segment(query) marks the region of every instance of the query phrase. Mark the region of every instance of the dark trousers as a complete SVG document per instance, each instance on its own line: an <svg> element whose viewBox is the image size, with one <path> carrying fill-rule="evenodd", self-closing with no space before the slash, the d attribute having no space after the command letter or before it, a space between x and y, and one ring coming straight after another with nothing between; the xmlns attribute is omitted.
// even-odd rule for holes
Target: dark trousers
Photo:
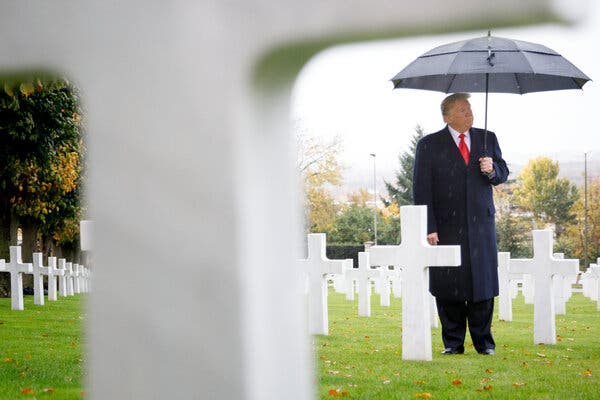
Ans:
<svg viewBox="0 0 600 400"><path fill-rule="evenodd" d="M442 337L445 348L449 348L464 349L464 343L467 325L468 325L471 338L475 349L480 352L486 349L495 349L495 343L491 332L494 304L494 298L478 302L466 301L449 301L435 298L442 327Z"/></svg>

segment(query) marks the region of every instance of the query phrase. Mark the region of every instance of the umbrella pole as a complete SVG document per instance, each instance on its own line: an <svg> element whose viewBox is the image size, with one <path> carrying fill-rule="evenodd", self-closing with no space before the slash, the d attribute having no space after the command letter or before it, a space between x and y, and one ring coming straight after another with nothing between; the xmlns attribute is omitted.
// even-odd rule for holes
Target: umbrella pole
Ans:
<svg viewBox="0 0 600 400"><path fill-rule="evenodd" d="M487 156L487 132L488 110L488 93L489 77L489 73L486 73L485 86L485 116L484 145L483 149L484 153L484 156Z"/></svg>

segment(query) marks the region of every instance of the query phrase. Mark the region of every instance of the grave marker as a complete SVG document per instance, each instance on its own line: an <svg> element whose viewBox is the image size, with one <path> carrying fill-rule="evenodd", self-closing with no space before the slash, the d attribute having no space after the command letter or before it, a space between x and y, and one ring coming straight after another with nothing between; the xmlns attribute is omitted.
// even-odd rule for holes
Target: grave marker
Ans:
<svg viewBox="0 0 600 400"><path fill-rule="evenodd" d="M11 278L11 306L12 310L24 310L22 274L24 273L28 274L32 273L32 263L23 263L21 255L21 246L10 246L10 262L5 264L4 271L10 272Z"/></svg>
<svg viewBox="0 0 600 400"><path fill-rule="evenodd" d="M352 275L358 285L358 315L361 317L371 317L371 279L376 279L381 277L381 268L372 269L370 263L370 256L368 252L358 252L358 268L346 270L346 274Z"/></svg>
<svg viewBox="0 0 600 400"><path fill-rule="evenodd" d="M531 274L534 294L534 344L556 344L556 336L554 302L552 278L556 275L571 275L578 272L579 260L561 260L553 257L553 245L552 230L533 230L533 239L534 255L533 259L515 259L510 261L510 268L511 272L527 274Z"/></svg>
<svg viewBox="0 0 600 400"><path fill-rule="evenodd" d="M514 288L511 283L521 279L523 274L512 273L510 269L510 252L498 252L498 266L499 288L499 307L498 316L499 320L508 321L512 321L512 301Z"/></svg>
<svg viewBox="0 0 600 400"><path fill-rule="evenodd" d="M402 268L402 359L409 360L421 360L428 361L432 359L430 303L430 295L428 291L428 268L439 266L460 266L460 246L431 246L426 241L427 231L426 206L401 206L401 233L402 241L400 245L392 246L374 246L368 249L372 265L394 265Z"/></svg>
<svg viewBox="0 0 600 400"><path fill-rule="evenodd" d="M308 258L303 260L298 260L298 264L303 268L308 278L309 286L309 308L308 312L309 334L315 334L328 335L328 316L327 299L328 295L327 278L330 274L343 274L346 260L329 260L326 256L326 235L321 233L308 234Z"/></svg>
<svg viewBox="0 0 600 400"><path fill-rule="evenodd" d="M57 269L57 258L52 256L53 257L48 257L48 268L47 272L48 292L48 301L57 301L57 277L64 275L64 270Z"/></svg>
<svg viewBox="0 0 600 400"><path fill-rule="evenodd" d="M44 293L43 276L47 274L48 268L43 266L43 253L37 252L33 253L32 264L32 270L34 286L34 305L44 305Z"/></svg>

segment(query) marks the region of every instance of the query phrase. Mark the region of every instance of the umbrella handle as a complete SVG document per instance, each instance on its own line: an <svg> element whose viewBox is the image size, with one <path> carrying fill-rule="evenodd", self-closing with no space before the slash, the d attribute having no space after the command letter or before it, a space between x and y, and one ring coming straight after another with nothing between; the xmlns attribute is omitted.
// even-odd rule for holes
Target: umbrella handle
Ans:
<svg viewBox="0 0 600 400"><path fill-rule="evenodd" d="M484 135L483 156L487 158L487 132L488 110L488 100L489 78L489 73L486 73L485 86L486 84L485 99L485 126Z"/></svg>

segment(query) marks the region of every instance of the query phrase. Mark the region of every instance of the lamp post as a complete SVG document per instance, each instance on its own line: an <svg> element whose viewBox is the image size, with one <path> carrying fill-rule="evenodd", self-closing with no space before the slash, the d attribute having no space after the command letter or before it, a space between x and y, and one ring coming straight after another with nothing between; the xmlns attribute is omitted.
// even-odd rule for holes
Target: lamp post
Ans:
<svg viewBox="0 0 600 400"><path fill-rule="evenodd" d="M584 154L584 268L588 268L588 198L587 191L588 193L587 182L587 157L588 153L586 151Z"/></svg>
<svg viewBox="0 0 600 400"><path fill-rule="evenodd" d="M374 220L374 245L377 245L377 198L376 175L376 153L369 153L371 154L369 155L373 157L373 183L374 195L373 193L374 199L373 218Z"/></svg>

